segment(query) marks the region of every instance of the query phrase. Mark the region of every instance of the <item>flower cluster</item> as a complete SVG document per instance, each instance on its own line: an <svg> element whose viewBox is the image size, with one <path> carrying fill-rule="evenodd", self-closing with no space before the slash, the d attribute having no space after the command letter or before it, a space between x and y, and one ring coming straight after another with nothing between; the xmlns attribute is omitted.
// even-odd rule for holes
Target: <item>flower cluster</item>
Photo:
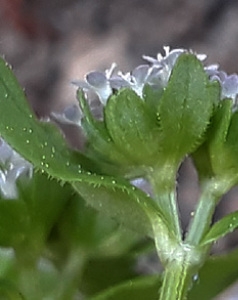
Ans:
<svg viewBox="0 0 238 300"><path fill-rule="evenodd" d="M227 98L231 98L233 102L233 107L235 111L237 109L238 93L238 75L236 74L229 75L223 71L220 71L218 65L212 65L205 68L206 71L209 76L210 80L215 81L215 80L220 82L221 88L221 99Z"/></svg>
<svg viewBox="0 0 238 300"><path fill-rule="evenodd" d="M23 176L32 177L33 167L29 162L24 159L7 144L4 140L0 138L0 192L3 197L9 199L15 199L18 195L16 182L19 177Z"/></svg>
<svg viewBox="0 0 238 300"><path fill-rule="evenodd" d="M111 68L104 72L94 71L86 74L84 81L78 80L71 82L80 89L84 90L88 95L87 99L92 113L96 118L100 119L102 115L103 106L105 106L109 97L117 90L128 87L135 91L140 97L143 97L143 90L145 85L149 85L157 89L162 89L166 87L177 58L183 53L192 52L184 49L175 49L170 51L170 47L164 47L165 55L163 56L159 53L155 59L149 56L143 56L143 59L148 63L137 66L132 72L125 73L125 74L120 71L116 71L116 63L112 64ZM221 99L227 98L231 98L233 102L233 108L236 109L238 96L238 75L227 75L224 71L220 71L218 65L214 64L215 65L205 66L204 69L208 75L211 81L219 81L221 88ZM72 105L74 106L67 107L61 114L53 113L53 117L60 122L70 124L76 125L80 127L83 114L77 105ZM198 59L203 62L208 57L204 54L196 54Z"/></svg>
<svg viewBox="0 0 238 300"><path fill-rule="evenodd" d="M116 64L112 64L111 68L105 71L105 73L96 71L88 73L85 78L85 81L73 81L73 83L81 89L94 91L98 95L99 99L103 105L105 105L109 97L113 92L113 90L118 90L127 87L131 88L133 90L141 97L143 96L143 89L146 84L153 86L158 89L166 87L172 70L176 61L180 54L187 52L187 50L181 49L177 49L170 51L169 47L165 47L165 55L164 57L160 54L157 55L157 59L147 56L143 56L144 60L147 61L147 64L140 65L136 67L133 71L124 74L120 71L115 73ZM207 57L204 55L196 55L200 60L204 60Z"/></svg>

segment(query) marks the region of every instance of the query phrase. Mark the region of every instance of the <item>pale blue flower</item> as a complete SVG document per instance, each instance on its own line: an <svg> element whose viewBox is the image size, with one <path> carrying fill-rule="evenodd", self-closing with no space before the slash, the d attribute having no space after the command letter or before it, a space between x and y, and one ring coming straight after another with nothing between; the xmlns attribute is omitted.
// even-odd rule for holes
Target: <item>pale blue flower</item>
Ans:
<svg viewBox="0 0 238 300"><path fill-rule="evenodd" d="M18 192L16 182L19 177L23 176L32 177L33 170L33 166L29 162L24 159L15 151L2 139L0 137L0 192L3 197L9 199L14 199L18 197Z"/></svg>
<svg viewBox="0 0 238 300"><path fill-rule="evenodd" d="M112 65L110 69L105 71L106 72L93 71L87 74L86 73L85 79L84 81L78 80L80 81L72 81L72 83L82 89L86 90L86 91L90 90L94 92L98 95L99 99L104 106L106 104L107 100L112 93L112 88L110 84L109 79L111 76L116 66L117 65L113 64Z"/></svg>
<svg viewBox="0 0 238 300"><path fill-rule="evenodd" d="M133 90L143 99L143 92L145 85L149 85L156 89L164 89L167 85L174 66L179 56L184 53L192 53L196 55L199 60L203 63L207 56L204 54L197 54L190 50L182 49L174 49L172 50L168 47L164 47L164 55L159 53L156 58L148 56L143 56L143 58L147 63L138 66L130 72L124 73L120 70L116 71L116 63L112 64L111 68L104 72L94 71L87 74L84 81L80 80L71 82L79 88L84 90L93 116L99 120L103 118L103 108L106 104L108 99L114 92L123 88L130 88ZM224 72L219 70L219 66L216 64L208 66L204 66L204 69L208 75L211 81L218 80L221 85L221 99L228 97L232 99L235 107L236 107L238 90L238 75L228 75ZM80 127L83 115L79 107L73 104L72 106L67 108L60 114L52 113L53 117L62 123L73 124Z"/></svg>
<svg viewBox="0 0 238 300"><path fill-rule="evenodd" d="M210 74L210 79L214 81L215 80L220 82L221 88L221 99L228 98L232 99L233 103L233 109L237 109L238 93L238 75L236 74L229 75L223 71L219 71L218 69L216 70L214 70L214 72Z"/></svg>
<svg viewBox="0 0 238 300"><path fill-rule="evenodd" d="M83 116L82 112L78 105L74 104L65 108L63 112L62 113L58 113L52 112L51 114L52 118L59 122L59 123L66 124L75 125L80 127L81 125L81 120Z"/></svg>

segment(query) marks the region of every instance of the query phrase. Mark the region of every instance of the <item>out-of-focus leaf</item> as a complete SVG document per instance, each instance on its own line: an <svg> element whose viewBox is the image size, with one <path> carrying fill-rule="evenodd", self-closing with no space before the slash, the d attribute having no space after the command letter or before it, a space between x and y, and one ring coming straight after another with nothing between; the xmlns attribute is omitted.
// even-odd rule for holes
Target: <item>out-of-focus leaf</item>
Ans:
<svg viewBox="0 0 238 300"><path fill-rule="evenodd" d="M46 173L36 172L33 177L29 182L22 182L20 181L18 185L19 189L19 201L24 202L27 212L24 217L28 217L29 226L28 231L25 242L31 250L29 251L33 251L32 247L34 247L36 251L41 249L45 242L52 228L58 219L62 212L64 207L69 200L75 193L71 186L68 184L61 185L59 182L52 178L49 178Z"/></svg>
<svg viewBox="0 0 238 300"><path fill-rule="evenodd" d="M0 245L6 247L13 247L17 246L22 243L25 239L29 231L30 223L29 217L26 205L23 201L8 200L2 199L4 200L0 200Z"/></svg>
<svg viewBox="0 0 238 300"><path fill-rule="evenodd" d="M0 299L3 300L23 300L25 299L11 281L4 279L0 279Z"/></svg>
<svg viewBox="0 0 238 300"><path fill-rule="evenodd" d="M60 240L64 244L63 248L67 247L69 251L75 248L80 249L87 253L90 256L105 257L117 256L128 251L127 250L139 240L140 236L135 233L120 226L117 222L98 211L87 205L83 199L78 195L74 195L74 197L69 201L65 207L61 217L58 221L57 228Z"/></svg>
<svg viewBox="0 0 238 300"><path fill-rule="evenodd" d="M159 290L161 286L162 280L161 276L158 275L156 276L141 277L124 282L118 285L114 286L107 290L91 298L91 300L157 300L159 297Z"/></svg>
<svg viewBox="0 0 238 300"><path fill-rule="evenodd" d="M194 286L188 296L188 300L210 300L212 299L228 287L238 279L238 252L237 250L233 252L225 255L211 257L204 265L200 271L196 279L195 277Z"/></svg>
<svg viewBox="0 0 238 300"><path fill-rule="evenodd" d="M88 204L112 218L127 226L129 228L139 233L153 237L153 222L167 230L167 235L169 226L153 200L153 199L146 195L141 191L128 183L119 179L114 179L111 177L105 177L93 176L90 181L79 180L71 183L73 186L80 195L86 200ZM162 237L162 230L161 232L161 239Z"/></svg>
<svg viewBox="0 0 238 300"><path fill-rule="evenodd" d="M85 266L85 268L80 285L80 290L87 295L91 296L114 285L116 285L127 280L137 277L134 267L135 261L134 257L129 254L125 254L120 256L99 258L95 257L90 258Z"/></svg>
<svg viewBox="0 0 238 300"><path fill-rule="evenodd" d="M26 256L35 251L40 252L54 224L57 220L63 209L66 203L75 192L69 184L63 186L54 179L51 179L45 174L38 172L33 174L33 178L27 182L24 180L18 180L19 198L10 200L2 199L0 201L0 245L6 247L14 247L15 250L23 247L22 253L27 252Z"/></svg>

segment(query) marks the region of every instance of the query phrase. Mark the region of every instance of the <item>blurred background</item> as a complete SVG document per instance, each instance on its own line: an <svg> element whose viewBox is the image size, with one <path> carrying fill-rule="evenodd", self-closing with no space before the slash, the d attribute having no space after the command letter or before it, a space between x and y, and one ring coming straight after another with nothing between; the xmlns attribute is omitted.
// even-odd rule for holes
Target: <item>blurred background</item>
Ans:
<svg viewBox="0 0 238 300"><path fill-rule="evenodd" d="M142 62L141 58L143 54L154 56L159 52L163 52L163 46L168 44L172 48L190 48L199 53L204 53L208 55L207 63L219 63L220 67L228 73L238 72L238 1L233 0L159 0L155 1L149 0L99 0L0 0L0 54L11 64L18 79L25 89L28 98L34 110L39 117L47 116L52 110L61 112L66 105L75 101L75 89L69 82L74 79L82 79L85 73L94 69L103 70L110 67L112 62L116 62L121 70L128 71ZM178 182L178 191L184 229L186 227L198 195L199 191L196 179L196 173L190 161L186 160L179 171ZM216 219L238 208L238 196L237 189L233 189L221 202L216 214ZM237 246L238 234L236 233L220 241L214 248L214 252L224 252ZM237 298L230 298L227 293L218 299L238 299L238 289L234 287L231 291Z"/></svg>

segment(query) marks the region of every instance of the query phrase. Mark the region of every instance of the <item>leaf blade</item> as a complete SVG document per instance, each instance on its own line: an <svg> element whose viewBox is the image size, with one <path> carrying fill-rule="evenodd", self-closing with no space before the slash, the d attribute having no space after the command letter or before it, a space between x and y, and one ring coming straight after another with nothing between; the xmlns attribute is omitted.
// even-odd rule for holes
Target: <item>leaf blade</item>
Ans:
<svg viewBox="0 0 238 300"><path fill-rule="evenodd" d="M224 217L213 225L210 230L206 235L201 242L201 245L206 245L214 242L228 234L233 232L234 230L238 228L238 211L231 213Z"/></svg>
<svg viewBox="0 0 238 300"><path fill-rule="evenodd" d="M91 180L86 180L80 179L70 182L75 189L86 201L89 204L94 208L101 211L107 215L126 225L133 230L135 230L149 236L153 237L153 232L152 221L156 216L166 227L167 225L162 214L151 198L147 196L141 191L128 183L128 182L106 176L98 176L92 175Z"/></svg>
<svg viewBox="0 0 238 300"><path fill-rule="evenodd" d="M104 292L93 297L91 300L148 300L146 299L154 300L158 299L158 291L161 285L162 279L159 275L154 276L140 277L120 284L109 289Z"/></svg>
<svg viewBox="0 0 238 300"><path fill-rule="evenodd" d="M1 112L0 133L6 142L26 159L39 169L43 169L52 175L59 178L61 173L65 173L65 176L74 174L76 176L84 172L83 168L87 168L92 167L89 160L83 155L70 149L62 135L56 127L52 123L46 122L40 122L34 115L28 105L23 91L10 68L4 60L0 58L0 108Z"/></svg>
<svg viewBox="0 0 238 300"><path fill-rule="evenodd" d="M200 61L193 54L182 54L178 59L174 67L168 84L161 98L158 112L160 117L160 121L162 132L164 137L163 144L165 155L169 155L177 160L179 160L194 149L202 141L202 137L208 125L213 109L214 104L218 102L220 91L218 84L209 82L208 78Z"/></svg>
<svg viewBox="0 0 238 300"><path fill-rule="evenodd" d="M132 165L147 165L145 164L153 165L158 152L159 143L158 142L158 131L156 115L153 111L153 115L143 100L132 89L121 89L118 93L110 97L105 108L105 121L106 127L117 148L127 157Z"/></svg>

